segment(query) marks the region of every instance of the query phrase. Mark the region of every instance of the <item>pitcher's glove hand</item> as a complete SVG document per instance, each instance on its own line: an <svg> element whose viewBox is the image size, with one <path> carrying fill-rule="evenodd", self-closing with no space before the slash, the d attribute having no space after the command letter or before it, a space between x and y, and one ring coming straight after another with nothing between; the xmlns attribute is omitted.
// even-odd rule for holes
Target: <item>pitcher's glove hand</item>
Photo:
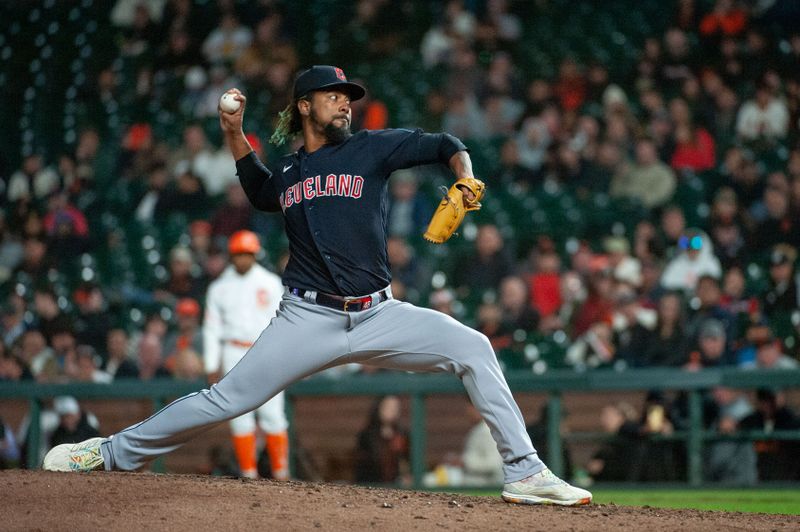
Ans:
<svg viewBox="0 0 800 532"><path fill-rule="evenodd" d="M467 211L477 210L481 208L480 201L485 193L485 186L483 182L474 178L460 178L452 185L443 198L434 214L424 235L425 240L435 243L442 243L448 240L460 225Z"/></svg>

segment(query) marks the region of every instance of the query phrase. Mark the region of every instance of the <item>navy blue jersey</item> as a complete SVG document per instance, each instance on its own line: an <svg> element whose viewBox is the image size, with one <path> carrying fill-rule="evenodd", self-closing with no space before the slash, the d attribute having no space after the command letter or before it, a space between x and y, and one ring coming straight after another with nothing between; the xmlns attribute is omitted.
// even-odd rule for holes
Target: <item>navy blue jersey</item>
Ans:
<svg viewBox="0 0 800 532"><path fill-rule="evenodd" d="M387 185L389 174L398 169L438 162L447 164L454 153L467 149L459 140L448 134L427 134L420 130L391 129L376 131L361 131L339 144L327 144L310 154L303 149L281 158L272 173L252 153L236 162L237 172L248 198L257 209L283 212L290 249L290 257L283 277L284 285L343 296L358 296L373 293L386 287L391 281L386 251Z"/></svg>

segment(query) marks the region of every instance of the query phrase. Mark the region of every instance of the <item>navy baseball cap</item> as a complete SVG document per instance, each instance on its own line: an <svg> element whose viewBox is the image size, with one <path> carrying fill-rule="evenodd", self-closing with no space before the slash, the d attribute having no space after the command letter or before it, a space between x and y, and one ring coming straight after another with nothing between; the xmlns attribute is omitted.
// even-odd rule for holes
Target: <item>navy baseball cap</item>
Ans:
<svg viewBox="0 0 800 532"><path fill-rule="evenodd" d="M293 96L295 100L303 97L312 91L337 88L348 94L351 101L359 100L364 96L366 91L362 86L348 81L342 69L334 66L326 65L315 65L299 74L294 82Z"/></svg>

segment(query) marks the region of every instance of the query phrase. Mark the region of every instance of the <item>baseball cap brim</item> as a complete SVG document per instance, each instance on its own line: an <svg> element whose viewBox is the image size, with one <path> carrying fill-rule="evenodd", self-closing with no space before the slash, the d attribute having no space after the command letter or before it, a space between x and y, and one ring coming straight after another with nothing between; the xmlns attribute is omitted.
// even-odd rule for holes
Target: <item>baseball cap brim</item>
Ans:
<svg viewBox="0 0 800 532"><path fill-rule="evenodd" d="M299 74L295 80L293 91L294 98L298 99L303 97L314 91L325 90L340 90L350 96L351 102L360 99L365 95L365 89L359 84L348 81L342 69L329 65L315 65Z"/></svg>
<svg viewBox="0 0 800 532"><path fill-rule="evenodd" d="M335 90L337 89L349 95L351 101L356 101L364 97L366 92L364 88L357 84L350 82L338 82L317 87L308 91L299 97L304 96L313 91Z"/></svg>

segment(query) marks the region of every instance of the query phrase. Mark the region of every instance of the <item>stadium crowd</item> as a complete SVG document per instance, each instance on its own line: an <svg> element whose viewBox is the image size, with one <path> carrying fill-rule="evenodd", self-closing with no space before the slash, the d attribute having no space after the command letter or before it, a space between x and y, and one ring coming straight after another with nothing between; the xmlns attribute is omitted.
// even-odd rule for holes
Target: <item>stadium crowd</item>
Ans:
<svg viewBox="0 0 800 532"><path fill-rule="evenodd" d="M238 184L231 155L220 142L216 102L223 91L236 85L247 94L251 144L269 164L279 152L265 142L290 94L294 74L306 65L327 61L364 76L369 96L353 105L353 128L416 127L455 134L470 146L477 173L489 187L483 211L469 216L460 236L438 249L420 237L449 176L428 168L397 173L390 184L388 248L397 296L447 312L488 335L504 367L542 373L551 368L681 367L692 371L710 367L799 369L800 363L800 280L796 268L800 232L800 19L789 2L691 1L641 3L643 12L665 11L637 34L602 33L603 18L597 18L598 49L581 52L557 47L575 36L551 36L556 48L546 48L547 25L570 16L583 25L597 14L585 5L563 15L564 1L450 0L441 4L374 0L340 3L312 44L299 44L301 20L289 2L154 0L139 2L118 1L98 25L110 33L106 59L89 70L95 77L76 87L76 126L62 147L24 144L18 161L0 174L0 284L0 379L46 382L109 382L121 378L202 378L201 328L205 288L226 266L226 239L238 229L255 229L270 251L259 259L279 273L287 256L279 219L254 212ZM601 45L622 39L628 53L617 58ZM750 403L730 414L735 426L756 411ZM708 397L724 413L730 397ZM412 57L416 70L391 69ZM396 20L425 20L427 24L396 24ZM787 409L787 429L799 423Z"/></svg>

